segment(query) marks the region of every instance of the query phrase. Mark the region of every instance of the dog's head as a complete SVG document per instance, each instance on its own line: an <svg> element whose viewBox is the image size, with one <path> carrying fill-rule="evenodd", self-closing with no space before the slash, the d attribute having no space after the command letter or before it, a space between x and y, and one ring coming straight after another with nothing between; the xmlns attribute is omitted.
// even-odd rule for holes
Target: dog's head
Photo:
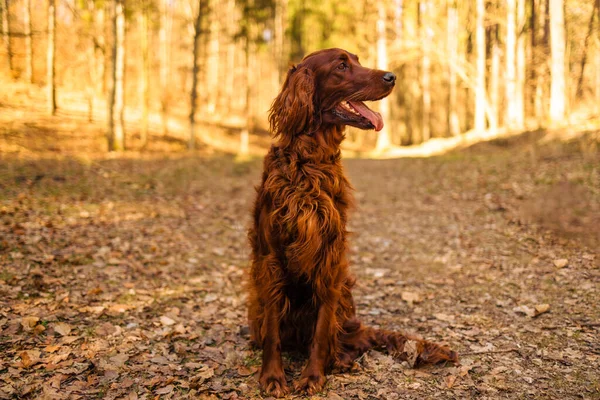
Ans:
<svg viewBox="0 0 600 400"><path fill-rule="evenodd" d="M294 136L303 133L311 134L325 125L349 125L362 129L374 129L378 131L383 128L383 121L380 114L370 109L364 102L380 100L390 94L395 84L396 76L390 72L362 67L357 56L341 49L333 48L315 52L304 58L301 63L289 70L281 91L274 101L270 111L269 119L272 133L277 136L289 135Z"/></svg>

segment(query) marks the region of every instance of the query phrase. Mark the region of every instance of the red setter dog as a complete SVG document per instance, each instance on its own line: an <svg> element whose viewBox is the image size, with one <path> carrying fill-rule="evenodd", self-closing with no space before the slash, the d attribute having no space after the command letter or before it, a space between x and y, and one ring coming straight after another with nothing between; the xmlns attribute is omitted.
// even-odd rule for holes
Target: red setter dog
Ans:
<svg viewBox="0 0 600 400"><path fill-rule="evenodd" d="M352 188L343 171L340 158L340 144L344 138L344 126L349 125L363 129L383 129L382 117L362 102L378 100L388 96L396 83L394 73L361 67L357 56L340 49L327 49L310 54L298 65L290 69L281 91L273 103L269 118L272 134L279 140L270 150L264 161L264 170L253 211L253 225L249 232L252 251L252 263L249 281L249 323L252 342L263 350L260 386L267 394L279 397L289 392L284 373L281 354L283 349L306 351L309 355L308 362L294 388L312 394L321 390L325 382L325 372L332 368L348 368L359 355L373 347L385 349L402 360L408 360L413 364L458 360L457 354L446 347L402 334L365 327L357 318L351 290L355 282L348 269L346 224L348 211L352 204Z"/></svg>

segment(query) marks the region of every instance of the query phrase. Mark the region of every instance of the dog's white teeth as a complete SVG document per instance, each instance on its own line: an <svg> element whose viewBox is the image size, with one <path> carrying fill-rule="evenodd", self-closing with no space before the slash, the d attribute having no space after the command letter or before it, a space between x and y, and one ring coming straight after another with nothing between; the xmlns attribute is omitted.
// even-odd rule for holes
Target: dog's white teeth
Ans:
<svg viewBox="0 0 600 400"><path fill-rule="evenodd" d="M343 108L352 113L358 116L362 115L354 109L351 104L347 101L342 101L340 104Z"/></svg>

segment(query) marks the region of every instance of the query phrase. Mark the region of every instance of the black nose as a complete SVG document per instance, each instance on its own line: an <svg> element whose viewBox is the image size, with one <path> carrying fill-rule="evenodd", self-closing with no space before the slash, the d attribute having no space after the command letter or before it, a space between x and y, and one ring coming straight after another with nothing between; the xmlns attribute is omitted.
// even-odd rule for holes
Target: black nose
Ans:
<svg viewBox="0 0 600 400"><path fill-rule="evenodd" d="M387 73L383 74L383 80L387 82L388 83L392 83L396 82L396 75L390 72L385 72Z"/></svg>
<svg viewBox="0 0 600 400"><path fill-rule="evenodd" d="M390 72L386 72L383 76L383 80L388 83L394 83L396 79L396 77L394 73Z"/></svg>

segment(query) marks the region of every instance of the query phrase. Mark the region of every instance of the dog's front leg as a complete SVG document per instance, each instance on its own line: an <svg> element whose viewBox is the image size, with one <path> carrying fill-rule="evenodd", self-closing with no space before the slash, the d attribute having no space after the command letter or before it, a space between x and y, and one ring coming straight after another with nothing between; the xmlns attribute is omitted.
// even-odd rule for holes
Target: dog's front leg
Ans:
<svg viewBox="0 0 600 400"><path fill-rule="evenodd" d="M263 351L262 362L262 367L259 380L260 386L265 393L276 397L282 397L289 393L283 368L281 352L280 327L280 307L278 302L273 302L265 307L265 318L263 327L264 331L262 335L263 339L262 347Z"/></svg>
<svg viewBox="0 0 600 400"><path fill-rule="evenodd" d="M330 363L335 355L337 332L336 313L338 298L330 296L321 303L318 310L318 315L313 338L311 345L308 363L295 385L296 391L304 391L311 395L321 391L326 381L325 376L325 370Z"/></svg>

